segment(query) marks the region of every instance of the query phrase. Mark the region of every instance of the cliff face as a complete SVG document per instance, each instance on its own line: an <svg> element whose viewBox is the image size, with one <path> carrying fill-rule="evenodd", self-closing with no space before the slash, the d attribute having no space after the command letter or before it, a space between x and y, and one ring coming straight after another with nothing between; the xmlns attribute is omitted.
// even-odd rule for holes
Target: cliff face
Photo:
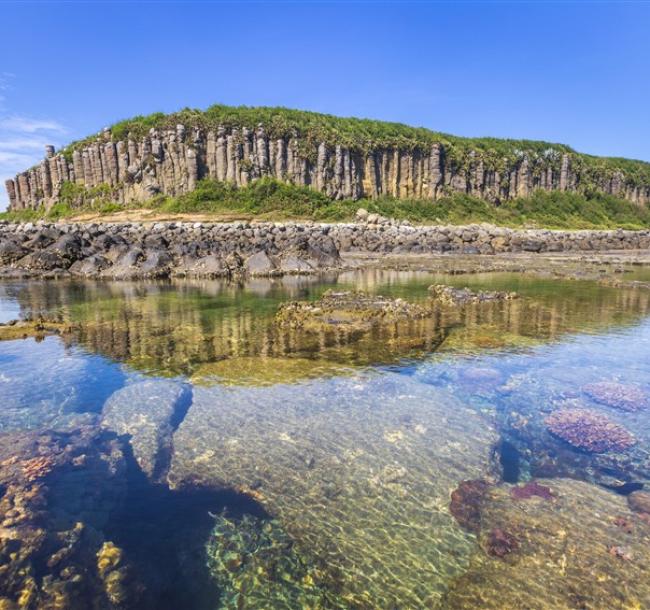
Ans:
<svg viewBox="0 0 650 610"><path fill-rule="evenodd" d="M210 178L240 186L265 176L299 185L309 186L335 199L387 196L402 198L436 199L454 192L465 193L494 202L531 194L535 189L569 191L598 190L644 206L650 202L650 185L633 181L623 170L602 172L582 162L579 154L550 150L545 154L521 153L516 160L493 159L487 164L483 152L471 150L459 160L452 147L443 143L434 143L427 146L401 146L355 148L315 141L307 136L270 137L262 124L255 129L224 126L211 129L178 124L175 129L151 129L145 137L116 141L108 128L92 142L57 155L52 147L46 147L46 158L38 165L5 182L12 210L48 206L60 201L63 193L85 193L86 199L101 196L120 203L144 201L158 194L177 195L192 191L199 179Z"/></svg>

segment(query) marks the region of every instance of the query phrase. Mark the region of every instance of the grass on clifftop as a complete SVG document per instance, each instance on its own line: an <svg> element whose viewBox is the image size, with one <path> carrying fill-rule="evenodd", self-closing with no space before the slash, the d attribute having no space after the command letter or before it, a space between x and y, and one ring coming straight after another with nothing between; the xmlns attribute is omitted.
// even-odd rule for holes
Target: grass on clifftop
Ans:
<svg viewBox="0 0 650 610"><path fill-rule="evenodd" d="M219 217L236 215L261 220L310 220L326 222L351 221L359 208L388 217L424 224L467 224L484 222L502 226L574 229L650 228L650 208L637 206L629 202L601 194L588 196L574 193L537 191L530 197L505 201L500 206L467 195L457 194L434 201L385 198L373 200L357 200L333 201L323 194L309 188L295 186L270 179L261 179L246 187L237 188L229 184L208 180L201 180L193 192L174 198L160 196L137 206L167 214L198 214ZM58 220L90 212L105 215L129 209L100 197L92 204L76 207L65 201L54 206L49 211L41 210L0 213L0 219L29 221L41 219Z"/></svg>
<svg viewBox="0 0 650 610"><path fill-rule="evenodd" d="M650 185L650 163L617 157L600 157L578 153L567 145L533 140L480 137L472 138L455 136L420 127L414 127L400 123L352 117L345 117L281 107L255 107L215 104L204 110L188 108L169 114L159 112L148 115L141 115L117 122L109 128L111 140L139 139L147 135L150 129L174 129L179 124L186 126L186 137L191 145L191 128L214 129L220 126L255 129L261 124L271 138L289 138L297 135L300 139L303 154L314 162L318 143L325 142L331 145L341 145L356 150L366 151L384 147L394 147L403 150L419 149L428 151L433 143L444 144L448 159L459 168L467 167L480 159L487 167L502 171L506 164L515 162L526 155L533 161L538 159L543 167L554 167L557 171L562 153L571 153L573 167L590 170L583 173L583 183L588 183L590 173L609 177L616 171L624 172L626 182L636 185ZM64 147L62 153L70 158L73 150L82 148L101 137L97 133Z"/></svg>

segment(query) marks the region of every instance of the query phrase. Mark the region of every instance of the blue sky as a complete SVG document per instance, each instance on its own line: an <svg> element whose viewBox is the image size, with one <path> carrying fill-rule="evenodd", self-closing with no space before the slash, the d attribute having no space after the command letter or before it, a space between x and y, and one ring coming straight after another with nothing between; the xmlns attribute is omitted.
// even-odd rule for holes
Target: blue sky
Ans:
<svg viewBox="0 0 650 610"><path fill-rule="evenodd" d="M567 143L580 151L650 160L650 3L640 2L229 2L0 2L0 182L42 158L44 143L61 145L129 116L216 103L286 106L338 114L394 120L460 135L542 139ZM7 199L0 188L0 209Z"/></svg>

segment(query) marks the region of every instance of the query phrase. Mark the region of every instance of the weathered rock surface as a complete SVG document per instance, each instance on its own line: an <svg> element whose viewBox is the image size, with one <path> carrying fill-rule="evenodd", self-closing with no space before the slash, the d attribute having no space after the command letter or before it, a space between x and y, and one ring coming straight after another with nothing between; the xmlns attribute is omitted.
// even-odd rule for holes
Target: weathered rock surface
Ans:
<svg viewBox="0 0 650 610"><path fill-rule="evenodd" d="M463 305L487 302L510 300L518 298L517 293L513 292L491 291L481 291L475 292L468 288L456 288L452 286L439 284L430 286L429 293L433 299L441 304L450 306Z"/></svg>
<svg viewBox="0 0 650 610"><path fill-rule="evenodd" d="M125 279L165 277L171 275L202 276L303 274L341 267L340 253L397 254L438 254L442 253L493 254L526 251L525 242L534 239L541 245L535 252L588 252L650 249L650 231L578 231L514 230L485 225L457 226L412 226L406 222L381 225L365 223L321 224L293 222L283 223L215 223L157 222L152 224L136 223L0 223L0 273L7 275L71 276Z"/></svg>
<svg viewBox="0 0 650 610"><path fill-rule="evenodd" d="M151 479L156 479L163 473L169 462L172 447L171 440L174 429L182 419L191 401L191 391L189 385L167 380L148 380L128 385L112 394L104 405L101 426L106 429L113 431L119 436L128 435L134 457L143 472Z"/></svg>
<svg viewBox="0 0 650 610"><path fill-rule="evenodd" d="M513 158L491 159L482 157L480 151L468 151L462 163L446 145L438 143L416 147L372 147L366 151L324 142L311 142L299 134L277 138L268 134L262 125L255 130L230 125L207 130L178 124L175 129L153 129L144 138L113 141L110 130L106 130L92 142L69 155L55 154L53 147L47 149L47 158L40 164L5 182L11 209L35 208L40 205L50 206L59 201L63 184L70 182L85 188L89 199L94 192L109 193L113 200L126 203L146 200L158 194L177 195L192 191L201 178L210 178L243 187L259 177L271 177L298 185L309 186L335 199L388 196L427 199L436 199L450 192L459 192L494 201L529 195L535 190L581 191L585 183L603 192L640 204L650 202L650 185L629 179L623 170L602 171L583 163L577 155L550 149L541 154L522 153ZM530 239L524 247L534 250L539 243ZM375 214L366 214L368 222L380 220Z"/></svg>
<svg viewBox="0 0 650 610"><path fill-rule="evenodd" d="M395 299L361 292L327 290L319 301L288 302L281 305L276 316L276 323L282 327L317 331L333 328L351 331L366 331L375 326L392 323L402 320L415 320L432 316L431 311L417 304L411 303L399 298Z"/></svg>

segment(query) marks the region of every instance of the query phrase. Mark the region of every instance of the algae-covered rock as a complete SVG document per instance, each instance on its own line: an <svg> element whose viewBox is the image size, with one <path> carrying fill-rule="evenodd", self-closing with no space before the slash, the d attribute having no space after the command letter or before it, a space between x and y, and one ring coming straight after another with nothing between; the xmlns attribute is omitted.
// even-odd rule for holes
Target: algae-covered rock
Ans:
<svg viewBox="0 0 650 610"><path fill-rule="evenodd" d="M329 589L321 583L322 572L316 565L307 563L296 550L293 539L285 532L277 520L259 518L249 514L244 515L242 519L236 520L222 514L215 516L215 526L212 531L207 546L208 560L211 571L221 593L219 609L256 608L308 608L314 610L346 610L349 605L334 591Z"/></svg>
<svg viewBox="0 0 650 610"><path fill-rule="evenodd" d="M429 293L432 299L443 305L451 306L455 306L488 302L512 300L518 298L517 292L495 291L474 291L469 288L459 288L442 284L429 286Z"/></svg>
<svg viewBox="0 0 650 610"><path fill-rule="evenodd" d="M316 331L329 328L338 328L353 331L367 331L374 326L404 320L412 320L430 317L432 312L417 304L411 303L399 298L395 299L361 292L327 290L318 302L291 302L281 305L276 316L276 323L283 327Z"/></svg>
<svg viewBox="0 0 650 610"><path fill-rule="evenodd" d="M128 435L135 459L142 470L149 478L156 478L166 466L171 452L171 439L174 428L182 418L191 401L191 390L187 384L169 380L147 380L128 385L118 390L108 398L103 410L102 427L113 431L119 435Z"/></svg>
<svg viewBox="0 0 650 610"><path fill-rule="evenodd" d="M56 335L70 335L73 329L72 325L66 322L60 321L49 321L41 318L34 320L13 320L6 323L0 323L0 341L4 341L22 339L33 338L37 340L41 340L47 336Z"/></svg>
<svg viewBox="0 0 650 610"><path fill-rule="evenodd" d="M490 421L444 392L396 374L369 375L313 381L302 384L298 395L294 386L275 385L270 388L196 387L190 410L174 436L174 454L168 478L173 488L198 485L221 488L235 488L255 498L282 526L307 564L316 563L322 571L322 582L340 593L351 608L433 607L442 595L450 576L461 574L474 545L472 537L458 526L448 510L448 497L460 480L487 478L493 470L492 449L498 438Z"/></svg>
<svg viewBox="0 0 650 610"><path fill-rule="evenodd" d="M17 432L0 434L0 586L0 597L7 608L35 609L46 608L95 608L102 610L118 607L137 607L142 588L128 578L128 565L117 546L103 541L102 529L125 493L124 457L117 440L104 438L90 427L73 433Z"/></svg>
<svg viewBox="0 0 650 610"><path fill-rule="evenodd" d="M520 610L524 608L531 610L622 610L646 608L650 606L650 582L647 577L650 566L650 525L630 511L623 496L587 483L568 479L541 480L542 485L552 489L552 499L535 496L515 500L508 486L491 487L481 507L481 548L474 556L469 570L456 579L440 607L446 610Z"/></svg>

